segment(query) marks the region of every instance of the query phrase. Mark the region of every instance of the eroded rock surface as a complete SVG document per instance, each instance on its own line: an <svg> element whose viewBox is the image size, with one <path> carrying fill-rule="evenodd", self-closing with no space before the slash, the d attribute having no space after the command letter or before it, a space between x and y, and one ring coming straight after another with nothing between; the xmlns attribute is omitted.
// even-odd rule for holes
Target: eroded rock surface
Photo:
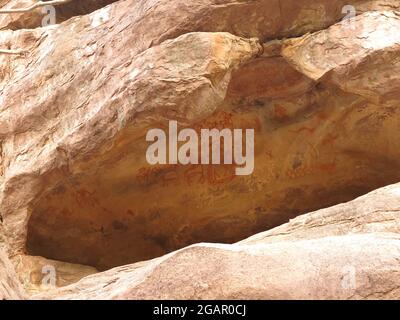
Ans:
<svg viewBox="0 0 400 320"><path fill-rule="evenodd" d="M12 261L15 267L15 271L22 286L27 295L31 295L59 287L63 287L76 282L82 278L98 272L95 268L81 265L67 263L59 261L51 260L36 256L20 255L13 257Z"/></svg>
<svg viewBox="0 0 400 320"><path fill-rule="evenodd" d="M266 39L297 35L324 28L340 19L342 1L281 1L286 18L276 14L273 4L262 1L241 3L226 1L216 6L212 1L189 4L178 1L171 2L121 1L88 15L72 19L58 26L31 30L5 31L0 33L1 42L26 51L24 55L0 56L2 62L0 121L1 151L1 211L10 254L28 253L58 260L94 266L101 269L155 257L193 243L204 241L232 242L280 224L301 213L343 202L400 179L399 142L392 138L400 126L396 102L397 72L389 73L388 62L396 71L400 25L397 11L377 11L361 14L350 23L338 23L324 30L298 38L264 43ZM149 166L145 159L146 148L145 133L149 128L165 128L167 120L178 120L181 127L208 128L254 128L256 133L255 170L252 176L240 177L234 174L234 166ZM309 19L316 16L316 6L325 12L323 23ZM245 11L256 19L240 19ZM385 33L391 33L384 41L376 41ZM382 75L373 81L368 80L374 74ZM337 48L343 48L347 54L340 54ZM104 19L100 21L96 18L100 13ZM281 17L277 23L271 16Z"/></svg>
<svg viewBox="0 0 400 320"><path fill-rule="evenodd" d="M233 245L198 244L145 263L124 266L85 278L73 285L39 295L33 298L78 299L400 299L400 216L399 212L400 196L400 185L394 185L376 191L348 203L300 216L289 223L280 227Z"/></svg>
<svg viewBox="0 0 400 320"><path fill-rule="evenodd" d="M4 251L0 249L0 300L17 300L22 299L26 297L26 295L22 288L22 285L19 283L17 275L15 272L13 265L9 259Z"/></svg>
<svg viewBox="0 0 400 320"><path fill-rule="evenodd" d="M53 23L59 23L69 19L69 18L86 14L94 11L116 1L117 0L69 0L62 4L50 7L46 6L42 6L30 11L7 14L0 14L0 30L4 30L8 29L13 30L34 28L47 26ZM30 0L0 0L0 10L16 10L27 9L38 3L38 1Z"/></svg>
<svg viewBox="0 0 400 320"><path fill-rule="evenodd" d="M149 251L147 244L134 243L132 237L137 231L129 229L124 221L141 228L147 228L145 223L140 223L141 215L135 215L144 196L137 194L137 190L144 187L136 177L141 167L145 165L146 142L143 135L147 128L167 118L183 119L188 123L211 114L223 100L232 69L260 53L261 47L257 41L241 39L226 33L192 33L164 43L147 51L135 58L123 56L105 69L94 68L90 63L87 71L83 69L71 79L62 71L64 67L59 63L63 46L55 46L55 53L43 60L44 68L35 68L23 78L24 94L16 96L16 86L7 86L3 91L5 109L2 114L1 134L19 136L21 144L15 144L16 140L4 140L3 152L10 156L13 152L16 158L5 158L5 189L3 201L3 214L10 237L17 243L18 239L25 241L15 230L25 231L20 224L25 221L16 219L19 211L21 219L26 213L28 203L38 198L39 194L48 194L44 202L38 203L40 213L47 211L54 201L59 202L57 194L62 196L64 204L56 204L63 215L60 232L56 231L60 216L54 214L46 223L52 221L55 238L51 241L44 240L41 228L32 223L32 241L28 245L34 252L45 246L48 251L45 256L67 261L74 261L77 249L83 253L83 264L102 266L100 258L111 259L98 250L108 246L110 231L125 238L114 241L124 246L129 246L128 250ZM46 83L55 87L67 80L62 100L58 90L49 96L45 87L38 87L35 79L48 79L48 64L58 65L60 69ZM31 94L39 95L40 90L45 98L36 108L32 108L20 119L21 107L29 101ZM89 186L93 184L102 188L105 194L123 195L120 200L104 197L105 204L98 202L99 195L93 194ZM86 82L94 93L91 97L77 93L86 90L81 86ZM124 261L123 248L111 249L108 254L115 254ZM48 114L53 119L43 126L41 115ZM32 215L40 225L43 217L32 211ZM26 199L16 207L13 197ZM87 226L77 229L76 218ZM21 127L22 122L26 128L38 130L37 135ZM73 61L63 58L67 65L74 65ZM18 156L22 150L26 150L24 159ZM36 170L49 173L36 176ZM103 167L103 175L98 175L99 167ZM104 56L104 64L112 58ZM112 179L106 185L103 179ZM117 215L110 211L113 206ZM145 118L153 119L149 124ZM114 74L120 67L121 73ZM73 54L70 59L78 59ZM64 249L60 250L61 241ZM96 134L90 138L91 132Z"/></svg>
<svg viewBox="0 0 400 320"><path fill-rule="evenodd" d="M340 236L348 234L392 233L396 234L400 233L400 184L395 184L374 191L364 196L362 196L350 202L337 205L336 206L320 210L300 216L283 225L268 231L260 233L240 242L242 244L248 244L276 242L281 242L319 238L329 236Z"/></svg>
<svg viewBox="0 0 400 320"><path fill-rule="evenodd" d="M68 284L95 270L72 264L87 265L102 269L154 258L198 242L234 242L281 224L301 214L353 199L372 190L400 180L400 140L395 138L400 130L399 99L400 14L398 1L355 1L356 17L340 22L345 17L347 1L310 0L252 1L206 0L191 2L184 0L136 1L93 1L80 6L76 0L57 8L61 24L40 28L42 14L38 11L1 17L0 49L17 50L23 54L0 54L0 185L1 243L19 267L20 278L29 292L41 290L38 279L31 279L46 258L72 263L59 265L61 272L60 285ZM331 289L321 292L322 283L300 290L301 282L282 281L280 285L265 275L264 285L279 286L279 297L346 298L395 297L398 293L395 280L393 289L389 284L395 273L398 245L396 211L372 211L365 215L359 202L348 223L359 235L350 235L319 213L309 228L297 230L296 226L313 213L279 228L289 230L292 243L269 244L276 229L255 237L266 250L255 256L252 272L265 263L272 270L284 269L290 260L305 257L304 267L298 266L298 274L308 273L314 278L326 264L335 266L324 277ZM150 166L146 161L146 131L153 128L167 128L167 120L178 120L180 128L255 129L255 170L251 176L236 176L232 165L178 165ZM141 289L134 287L136 279L159 268L173 269L175 265L193 269L189 257L196 261L211 256L210 269L218 268L219 255L226 266L251 256L254 248L245 243L232 246L195 246L139 267L124 267L130 277L121 293L99 290L98 297L122 298L149 297L155 292L153 279ZM376 276L388 280L352 293L345 293L339 289L340 267L352 257L369 262L364 268L356 263L363 279L377 267ZM272 291L243 290L253 280L248 273L242 285L225 292L211 291L160 291L153 297L236 297L275 297ZM243 265L220 273L220 286L235 273L243 273ZM374 262L377 246L366 249L373 241L388 249ZM179 280L182 287L207 269ZM0 7L15 7L17 1L1 1ZM114 277L115 270L98 277ZM289 258L279 255L278 251L289 252ZM268 256L269 245L274 255Z"/></svg>

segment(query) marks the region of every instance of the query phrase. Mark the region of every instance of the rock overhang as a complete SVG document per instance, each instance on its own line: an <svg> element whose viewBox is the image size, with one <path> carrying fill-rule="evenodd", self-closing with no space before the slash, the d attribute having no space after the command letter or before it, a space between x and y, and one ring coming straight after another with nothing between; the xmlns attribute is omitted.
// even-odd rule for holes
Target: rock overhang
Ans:
<svg viewBox="0 0 400 320"><path fill-rule="evenodd" d="M27 243L28 252L62 260L93 265L104 268L153 257L203 240L232 242L279 224L301 213L351 199L373 189L398 180L398 149L396 144L385 149L385 156L376 154L398 127L397 112L391 105L380 108L376 101L358 94L346 79L320 82L301 70L285 50L274 57L263 57L260 43L271 37L293 36L323 28L339 19L341 2L329 2L334 10L323 9L326 14L336 13L321 24L304 23L303 27L293 31L295 23L289 19L289 27L273 29L268 18L259 25L237 20L238 11L245 9L265 16L266 2L235 4L226 3L220 7L181 7L179 0L175 4L182 16L178 27L167 24L154 29L155 20L141 21L134 17L136 9L146 8L146 2L129 9L130 0L111 7L111 14L122 18L118 23L112 20L87 32L85 27L91 20L89 16L65 23L51 31L37 30L38 37L25 42L28 49L40 42L40 51L33 50L25 61L42 61L41 67L26 83L27 92L19 101L16 95L20 88L2 84L11 98L3 106L3 166L3 195L2 207L10 237L11 247L21 251ZM253 177L241 180L233 179L230 167L179 167L151 168L144 161L146 145L143 136L145 130L175 117L186 125L199 128L211 125L256 128L256 170ZM302 20L316 6L321 9L327 2L303 1L294 7L302 9ZM120 42L119 32L154 28L139 40L134 33ZM65 78L66 67L83 61L89 63ZM166 9L166 2L161 1L160 6L148 8L155 18ZM243 37L260 36L259 41L240 38L216 31L227 31ZM211 23L228 12L227 19L218 27ZM20 119L13 118L19 109L11 106L26 106ZM26 76L23 70L15 69L14 77L19 80ZM35 79L40 79L43 88L28 85ZM384 25L387 14L375 13ZM40 133L33 140L29 137L33 128ZM47 98L35 103L33 93ZM205 15L204 21L183 18ZM88 44L103 38L94 50ZM83 43L65 42L82 36ZM70 52L74 58L66 58L60 63L60 58ZM285 48L298 45L282 40ZM58 83L64 84L59 93L54 90ZM84 90L93 94L81 100ZM333 80L341 75L332 68ZM229 30L229 21L240 21ZM119 47L121 56L116 59L115 52ZM30 31L21 31L10 35L26 34ZM184 34L188 31L213 31ZM317 36L310 34L311 45ZM186 60L189 67L178 65ZM47 58L42 57L44 50L48 50ZM56 67L50 73L48 65ZM18 36L16 45L23 42ZM167 64L167 72L160 71ZM124 72L132 68L138 72ZM133 41L128 51L129 38ZM54 39L57 45L49 46Z"/></svg>

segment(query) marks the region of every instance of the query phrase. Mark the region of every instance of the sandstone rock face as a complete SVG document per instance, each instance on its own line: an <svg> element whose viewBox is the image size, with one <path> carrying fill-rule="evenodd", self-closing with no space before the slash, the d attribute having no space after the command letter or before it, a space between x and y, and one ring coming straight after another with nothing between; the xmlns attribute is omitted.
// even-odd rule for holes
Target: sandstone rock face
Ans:
<svg viewBox="0 0 400 320"><path fill-rule="evenodd" d="M398 32L400 25L399 13L390 11L366 13L357 17L349 24L348 22L335 25L327 30L301 38L287 41L282 50L283 54L297 70L316 81L323 79L327 85L331 84L338 87L345 92L360 95L372 103L379 105L395 106L399 99L399 62L397 58L399 53L400 39Z"/></svg>
<svg viewBox="0 0 400 320"><path fill-rule="evenodd" d="M350 199L365 192L398 179L398 142L386 147L383 157L376 155L380 145L386 142L399 123L395 108L382 108L356 92L344 91L340 86L311 75L296 63L296 57L306 64L298 50L315 51L307 39L320 41L320 34L328 33L327 48L342 40L342 33L346 33L353 55L347 55L354 63L381 50L395 50L397 38L365 51L362 41L352 41L359 24L371 25L371 30L395 31L398 26L396 13L367 13L357 18L355 31L343 23L301 39L284 41L276 56L268 54L268 43L262 48L260 43L270 35L259 33L259 18L256 25L242 23L236 33L242 36L258 36L259 40L239 38L227 33L190 33L180 36L185 31L178 22L186 16L204 15L205 6L184 7L177 1L179 15L155 29L153 19L140 19L145 4L126 1L101 9L109 19L97 25L96 12L53 28L26 30L3 34L5 39L29 53L24 56L4 57L8 71L1 82L2 92L1 133L2 139L2 213L12 252L21 251L27 243L28 252L55 259L105 268L138 260L144 260L204 239L215 241L233 241L276 225L300 213ZM150 167L145 161L146 144L143 136L148 128L164 126L168 119L178 119L181 126L256 128L256 168L253 176L241 178L233 175L231 166ZM159 6L149 7L150 13L157 17L164 13L177 14L161 1ZM227 21L242 22L235 13L237 3L221 7L229 13ZM190 31L212 30L202 19L201 25L190 25ZM261 14L260 4L247 4L254 14ZM222 14L219 7L204 16ZM138 30L151 30L138 39ZM365 33L372 43L376 33ZM297 25L294 18L281 24ZM287 29L279 29L274 35L286 34ZM263 26L268 31L269 18Z"/></svg>
<svg viewBox="0 0 400 320"><path fill-rule="evenodd" d="M10 155L15 152L15 166L10 162L4 164L13 172L9 181L5 172L5 189L3 201L3 215L13 243L26 239L14 230L26 231L18 225L26 214L28 203L40 198L38 192L45 196L42 202L37 203L39 212L53 211L52 224L55 237L50 242L42 232L40 225L51 221L32 211L31 233L33 240L27 248L42 254L41 249L44 245L49 251L45 256L74 262L75 250L81 250L83 260L76 262L103 267L111 262L97 261L104 253L96 251L107 245L109 232L115 233L119 238L112 241L113 245L118 243L129 248L110 248L109 254L117 254L122 261L126 259L122 252L136 247L139 252L149 251L148 244L133 243L134 237L147 223L141 219L139 204L145 195L136 193L138 189L144 189L143 180L137 179L138 171L145 165L146 142L142 134L150 125L145 119L150 116L154 125L166 117L183 119L189 123L212 113L222 101L228 84L232 69L260 53L261 47L256 41L241 39L226 33L195 33L185 35L148 50L134 59L123 56L98 74L99 69L88 66L94 73L87 79L90 72L83 69L70 80L75 83L76 89L68 83L62 98L69 101L72 108L62 108L57 102L60 97L56 90L51 98L46 88L38 88L33 79L48 78L48 64L64 68L59 62L62 52L56 53L62 46L55 46L55 52L43 61L43 68L27 71L24 80L24 94L16 96L16 87L6 85L3 90L6 108L2 114L1 134L25 136L18 147L13 141L3 143L3 152ZM43 90L45 101L29 111L21 119L19 108L28 102L30 94L40 95L38 90ZM96 93L89 97L77 93L85 81ZM61 72L51 77L55 87L64 81L66 74ZM41 114L46 115L50 110L54 119L43 126ZM23 133L22 125L39 130L37 135ZM88 187L93 184L101 187L102 196L97 195ZM101 204L97 199L111 193L118 197L123 194L120 199L104 197ZM61 196L64 202L57 205L60 210L52 211L53 201L59 202ZM26 170L48 172L42 175L27 174ZM14 201L15 197L24 199L16 209ZM53 142L44 144L44 138L49 134ZM24 158L18 156L22 150L29 150ZM129 230L129 224L136 225L139 230ZM83 228L77 228L76 219L81 221ZM98 176L99 164L105 175ZM121 68L128 60L131 68ZM157 244L157 237L146 242ZM104 55L104 64L112 58ZM111 77L119 67L122 72ZM66 65L74 65L73 61L69 62L64 58ZM165 223L163 219L156 219L155 223ZM59 220L58 212L67 219ZM77 59L76 55L70 54L71 60ZM58 226L64 230L60 234L57 230ZM56 254L64 251L64 258ZM113 206L117 215L110 211ZM190 105L181 101L192 101ZM105 185L103 178L110 181ZM68 237L57 239L58 235ZM66 252L58 246L65 246ZM91 138L86 134L95 133Z"/></svg>
<svg viewBox="0 0 400 320"><path fill-rule="evenodd" d="M9 29L13 30L35 28L41 26L49 25L52 21L50 19L50 14L54 12L56 13L54 22L59 23L72 17L89 13L103 7L108 4L116 1L114 0L87 0L83 1L71 0L64 0L65 4L62 4L55 7L53 5L54 11L49 6L39 7L34 10L25 12L18 12L10 14L5 14L0 16L0 30L4 30ZM36 4L38 1L30 0L0 0L0 10L11 10L26 9Z"/></svg>
<svg viewBox="0 0 400 320"><path fill-rule="evenodd" d="M400 222L399 208L400 198L400 185L393 185L374 192L348 203L304 215L280 227L233 245L203 244L194 245L143 264L136 264L117 268L85 278L73 285L35 296L36 299L50 298L63 299L400 299L400 238L399 234Z"/></svg>
<svg viewBox="0 0 400 320"><path fill-rule="evenodd" d="M56 291L61 297L116 298L237 298L346 298L394 297L398 296L398 247L397 190L392 186L344 205L309 214L235 245L189 245L201 242L231 243L280 225L301 214L351 200L365 193L400 180L399 107L400 1L358 0L350 8L345 0L274 0L244 1L222 0L139 0L111 1L89 0L83 5L76 0L57 7L57 24L41 28L43 14L40 9L0 17L0 248L6 249L16 267L20 280L29 294L44 290L39 273L48 263L57 269L56 286L64 286L96 271L162 256L150 262L121 268L86 278L74 286ZM150 165L146 160L146 131L155 128L167 129L169 119L178 121L179 128L208 129L255 129L255 170L250 176L236 176L234 165ZM356 268L361 282L356 291L343 291L340 282L342 268ZM28 7L33 1L0 1L0 8ZM182 276L178 270L191 270L204 259L211 261L192 274ZM199 278L206 271L216 275L202 288ZM118 283L103 290L104 280ZM163 273L168 274L161 285L156 283ZM232 280L235 274L243 275L240 283ZM199 290L189 286L190 281L198 282ZM178 284L169 291L170 283L172 278ZM252 261L250 269L241 261ZM232 286L222 291L224 284L230 282ZM347 20L349 12L357 16Z"/></svg>
<svg viewBox="0 0 400 320"><path fill-rule="evenodd" d="M396 184L379 189L358 198L350 202L341 204L325 209L320 210L300 216L283 225L268 231L260 233L240 242L240 244L254 244L260 242L267 243L280 241L284 242L289 241L320 238L330 236L342 236L348 234L365 234L388 233L398 234L400 231L400 217L399 213L400 203L400 185Z"/></svg>
<svg viewBox="0 0 400 320"><path fill-rule="evenodd" d="M23 290L21 285L18 281L14 268L11 262L3 250L0 250L0 300L18 300L27 297Z"/></svg>
<svg viewBox="0 0 400 320"><path fill-rule="evenodd" d="M15 270L21 284L27 295L31 295L59 287L62 287L76 282L84 277L98 272L95 268L87 266L73 264L46 259L42 257L34 256L20 255L13 257L12 261L15 266Z"/></svg>

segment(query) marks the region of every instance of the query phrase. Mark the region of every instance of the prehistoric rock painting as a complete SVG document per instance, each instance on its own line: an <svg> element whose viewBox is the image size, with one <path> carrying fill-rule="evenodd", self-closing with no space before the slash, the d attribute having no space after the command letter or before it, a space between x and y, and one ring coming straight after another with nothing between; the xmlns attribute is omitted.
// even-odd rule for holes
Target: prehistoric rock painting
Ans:
<svg viewBox="0 0 400 320"><path fill-rule="evenodd" d="M399 192L395 187L388 187L361 201L354 198L400 180L400 58L400 1L356 0L353 4L356 13L351 17L347 0L269 0L247 1L217 0L108 0L66 1L0 0L0 260L0 297L25 297L17 282L9 280L14 268L28 293L42 291L39 264L50 262L57 266L56 286L62 286L89 274L132 263L141 263L99 275L99 297L125 298L150 296L150 292L163 297L221 297L221 289L215 279L224 284L224 298L305 298L399 297L397 243L398 227L396 209ZM170 122L177 123L180 129L254 130L254 170L247 176L236 175L236 164L152 164L145 158L148 147L147 132L159 128L167 131ZM340 278L339 268L353 257L362 277L371 281L354 294L343 293L333 278ZM62 292L61 296L93 296L93 280L86 278L70 292ZM43 25L42 6L57 5L55 25ZM261 246L248 248L227 245L267 230L267 234L255 236ZM344 205L299 217L303 214L352 200L354 205ZM216 276L204 280L208 290L201 287L198 273ZM205 242L220 243L195 246L171 253L186 246ZM272 294L268 287L280 289Z"/></svg>

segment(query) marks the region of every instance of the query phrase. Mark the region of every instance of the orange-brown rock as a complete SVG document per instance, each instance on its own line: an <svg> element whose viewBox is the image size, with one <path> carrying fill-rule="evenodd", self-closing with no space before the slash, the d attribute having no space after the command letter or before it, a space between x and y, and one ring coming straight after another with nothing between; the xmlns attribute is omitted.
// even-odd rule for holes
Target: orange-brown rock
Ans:
<svg viewBox="0 0 400 320"><path fill-rule="evenodd" d="M43 67L35 66L22 70L24 93L16 95L21 90L11 82L4 83L0 134L3 138L2 151L3 186L2 213L11 248L25 245L28 211L36 222L31 222L30 230L33 240L27 244L30 252L40 251L45 241L47 247L45 257L105 267L111 263L119 263L132 257L132 250L144 253L150 250L157 238L145 240L146 236L126 225L128 219L128 223L146 229L146 223L137 223L145 216L140 213L140 198L134 199L137 188L143 188L143 181L137 177L141 168L146 165L144 132L146 128L159 123L164 119L181 119L190 124L211 114L223 100L233 68L260 54L261 46L257 41L238 38L227 33L190 33L152 48L137 56L122 49L125 45L121 42L121 56L115 60L113 50L108 51L109 41L105 38L97 43L91 54L86 49L75 51L73 46L65 47L60 37L58 46L49 35L48 45L53 47L54 52L43 61ZM49 220L56 237L51 241L44 240L41 225L42 215L53 201L57 201L57 193L63 198ZM98 202L99 194L93 194L90 186L93 182L107 194L113 189L112 193L121 199L103 197L108 204ZM82 57L88 57L87 69L81 67L72 77L65 73L66 68L79 62ZM101 247L113 246L118 243L126 248L111 248L108 254L103 255ZM44 97L38 104L30 99L32 94ZM143 244L133 243L135 233L144 240ZM59 226L59 212L62 216L62 233L56 231ZM83 255L78 260L70 249L80 251ZM108 235L110 231L119 238L110 242ZM90 97L79 93L87 90L94 92ZM40 213L38 216L31 205L34 201ZM101 70L95 63L100 60L105 67ZM101 166L104 174L100 177L96 173ZM163 252L164 248L156 248L157 254ZM47 116L49 121L43 126L43 120ZM46 86L38 87L40 82L46 82ZM134 37L127 29L127 36ZM59 64L62 56L65 64ZM60 89L64 92L60 101ZM106 183L97 178L110 180ZM82 222L84 227L75 228ZM116 214L110 212L113 206ZM82 246L75 243L82 240ZM15 203L16 198L22 200Z"/></svg>
<svg viewBox="0 0 400 320"><path fill-rule="evenodd" d="M151 261L120 267L85 278L75 284L35 296L34 299L400 299L400 217L399 213L400 197L400 185L396 184L373 192L354 201L300 216L287 224L233 245L211 244L205 243L191 246Z"/></svg>
<svg viewBox="0 0 400 320"><path fill-rule="evenodd" d="M94 266L101 269L156 257L191 244L204 241L233 242L280 224L302 213L346 201L377 188L400 180L400 142L393 138L400 125L399 111L394 107L399 98L396 91L398 78L396 57L399 53L400 20L396 11L366 12L353 20L354 28L343 22L326 28L341 18L344 1L202 1L193 3L185 1L126 1L118 2L85 16L75 18L53 27L0 32L0 47L25 50L25 55L0 55L0 151L0 209L9 255L30 254L67 262ZM147 130L156 127L165 128L167 120L179 120L179 127L208 128L255 128L255 172L250 176L236 177L232 166L150 166L145 159ZM328 29L291 39L267 41L283 37L297 36L324 28ZM380 42L380 34L391 34ZM392 61L393 74L387 66ZM374 74L381 75L370 81Z"/></svg>
<svg viewBox="0 0 400 320"><path fill-rule="evenodd" d="M34 28L48 25L54 22L49 17L53 12L46 6L42 6L32 10L7 14L0 14L0 30L4 30L9 29L13 30ZM61 4L53 7L55 10L54 23L59 23L72 17L89 13L103 7L108 4L116 1L114 0L86 0L82 1L76 0L65 0L65 4ZM38 1L32 0L0 0L0 10L14 10L27 9L38 3Z"/></svg>

